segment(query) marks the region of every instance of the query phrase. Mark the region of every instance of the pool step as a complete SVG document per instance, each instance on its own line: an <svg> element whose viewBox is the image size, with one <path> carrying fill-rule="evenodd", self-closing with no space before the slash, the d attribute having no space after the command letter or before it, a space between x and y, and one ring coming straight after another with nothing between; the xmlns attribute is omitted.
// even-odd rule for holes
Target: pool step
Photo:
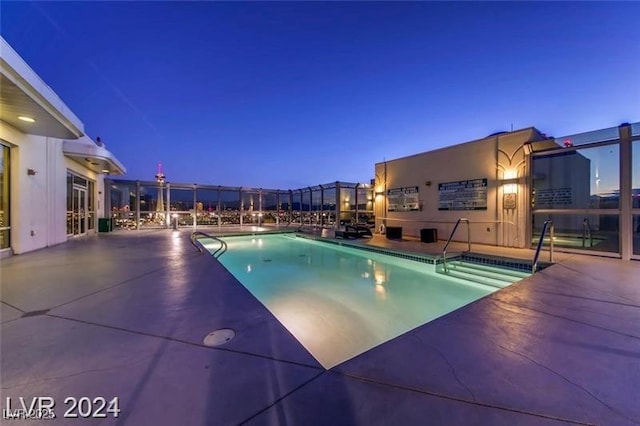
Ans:
<svg viewBox="0 0 640 426"><path fill-rule="evenodd" d="M462 261L457 260L452 262L447 262L448 266L452 265L454 267L461 270L474 272L479 271L486 272L488 276L494 275L499 279L507 278L508 280L512 278L514 279L509 282L514 282L532 275L530 273L523 271L508 268L475 263L474 262Z"/></svg>
<svg viewBox="0 0 640 426"><path fill-rule="evenodd" d="M506 268L502 268L478 264L457 260L455 261L447 262L448 271L446 275L481 284L490 286L496 288L503 288L530 275L527 273ZM438 272L445 273L441 264L438 268Z"/></svg>

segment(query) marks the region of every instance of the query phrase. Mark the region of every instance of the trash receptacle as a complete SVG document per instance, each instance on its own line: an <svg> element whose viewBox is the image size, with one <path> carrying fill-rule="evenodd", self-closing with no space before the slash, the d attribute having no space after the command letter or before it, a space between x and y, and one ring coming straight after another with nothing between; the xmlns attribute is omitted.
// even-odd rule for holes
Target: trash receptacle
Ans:
<svg viewBox="0 0 640 426"><path fill-rule="evenodd" d="M111 218L99 218L98 221L98 231L101 232L111 232L113 229L113 219Z"/></svg>
<svg viewBox="0 0 640 426"><path fill-rule="evenodd" d="M387 239L402 239L402 231L403 231L402 227L387 227L386 230L386 235Z"/></svg>
<svg viewBox="0 0 640 426"><path fill-rule="evenodd" d="M420 230L420 234L421 242L428 243L433 243L437 242L438 239L437 234L437 229L435 228L425 228Z"/></svg>

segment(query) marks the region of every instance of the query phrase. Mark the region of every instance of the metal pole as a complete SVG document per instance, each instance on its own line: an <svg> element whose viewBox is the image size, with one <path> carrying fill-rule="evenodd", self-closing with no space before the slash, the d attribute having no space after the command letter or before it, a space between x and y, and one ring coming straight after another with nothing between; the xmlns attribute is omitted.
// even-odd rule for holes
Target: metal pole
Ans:
<svg viewBox="0 0 640 426"><path fill-rule="evenodd" d="M218 222L218 227L221 227L221 200L220 193L221 195L221 190L220 186L218 186L217 191L217 206L216 210Z"/></svg>
<svg viewBox="0 0 640 426"><path fill-rule="evenodd" d="M340 182L336 181L335 185L336 189L336 218L334 224L334 228L337 229L339 228L341 219L342 204L341 189Z"/></svg>
<svg viewBox="0 0 640 426"><path fill-rule="evenodd" d="M165 217L165 223L167 228L168 226L169 228L171 219L170 214L171 209L170 208L170 202L171 204L170 195L170 184L171 183L167 182L166 189L166 205L165 212L166 210Z"/></svg>
<svg viewBox="0 0 640 426"><path fill-rule="evenodd" d="M197 184L194 184L193 191L193 229L196 230L197 226Z"/></svg>
<svg viewBox="0 0 640 426"><path fill-rule="evenodd" d="M619 177L620 181L619 204L620 209L619 224L620 253L622 260L630 260L633 253L633 243L632 188L632 168L634 160L636 165L640 163L637 158L632 158L631 124L625 123L619 126L620 147L619 151L620 173Z"/></svg>
<svg viewBox="0 0 640 426"><path fill-rule="evenodd" d="M136 220L136 230L140 230L140 181L136 181L136 189L135 194L136 200L135 199L136 216L135 214Z"/></svg>
<svg viewBox="0 0 640 426"><path fill-rule="evenodd" d="M321 197L320 195L320 223L322 228L324 228L324 189L322 185L318 185L320 186Z"/></svg>
<svg viewBox="0 0 640 426"><path fill-rule="evenodd" d="M167 204L165 208L165 217L164 222L166 223L167 227L168 228L171 223L171 185L168 181L167 184L167 196L165 197L167 200Z"/></svg>
<svg viewBox="0 0 640 426"><path fill-rule="evenodd" d="M244 203L244 202L242 194L242 188L239 189L240 203L240 226L242 229L243 223Z"/></svg>
<svg viewBox="0 0 640 426"><path fill-rule="evenodd" d="M359 212L358 205L359 199L358 195L359 183L357 183L355 187L355 224L358 224L359 222Z"/></svg>

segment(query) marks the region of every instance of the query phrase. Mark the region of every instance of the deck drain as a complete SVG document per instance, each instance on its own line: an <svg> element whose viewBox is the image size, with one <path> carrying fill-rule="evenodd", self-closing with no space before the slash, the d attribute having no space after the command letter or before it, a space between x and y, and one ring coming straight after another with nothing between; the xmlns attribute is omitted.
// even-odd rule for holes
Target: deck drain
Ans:
<svg viewBox="0 0 640 426"><path fill-rule="evenodd" d="M224 345L235 337L235 332L230 329L220 329L212 332L207 335L204 339L204 344L207 346L212 347Z"/></svg>
<svg viewBox="0 0 640 426"><path fill-rule="evenodd" d="M264 262L270 262L273 260L271 259L264 259Z"/></svg>

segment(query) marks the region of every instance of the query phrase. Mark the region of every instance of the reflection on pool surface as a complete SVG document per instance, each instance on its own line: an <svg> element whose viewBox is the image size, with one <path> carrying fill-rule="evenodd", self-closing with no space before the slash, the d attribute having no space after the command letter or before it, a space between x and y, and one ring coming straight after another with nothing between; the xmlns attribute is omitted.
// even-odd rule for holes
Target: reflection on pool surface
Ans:
<svg viewBox="0 0 640 426"><path fill-rule="evenodd" d="M325 368L330 368L371 348L493 292L496 288L469 283L436 273L432 265L281 234L276 235L225 237L229 249L219 260L255 297L259 299ZM213 252L219 247L219 243L202 240L203 244Z"/></svg>

